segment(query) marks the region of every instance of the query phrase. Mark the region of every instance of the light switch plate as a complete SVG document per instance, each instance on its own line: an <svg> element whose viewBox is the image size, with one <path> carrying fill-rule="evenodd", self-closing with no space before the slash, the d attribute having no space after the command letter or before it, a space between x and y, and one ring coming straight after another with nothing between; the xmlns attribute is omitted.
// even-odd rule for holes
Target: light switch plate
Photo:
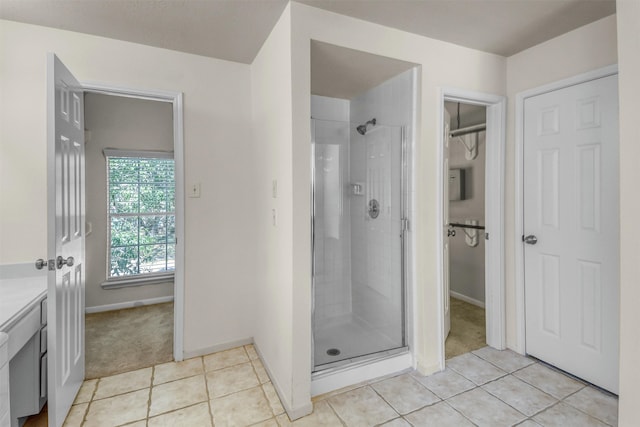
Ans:
<svg viewBox="0 0 640 427"><path fill-rule="evenodd" d="M201 187L200 183L195 183L191 185L189 189L189 193L188 197L193 198L199 198L200 196Z"/></svg>

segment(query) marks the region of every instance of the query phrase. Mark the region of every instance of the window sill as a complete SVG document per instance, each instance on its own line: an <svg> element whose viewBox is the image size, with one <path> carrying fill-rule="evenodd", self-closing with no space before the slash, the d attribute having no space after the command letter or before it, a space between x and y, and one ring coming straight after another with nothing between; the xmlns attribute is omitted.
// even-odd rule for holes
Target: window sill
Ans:
<svg viewBox="0 0 640 427"><path fill-rule="evenodd" d="M156 284L165 283L174 281L174 273L170 273L168 274L158 274L141 277L110 279L103 282L101 284L102 289L117 289L122 288Z"/></svg>

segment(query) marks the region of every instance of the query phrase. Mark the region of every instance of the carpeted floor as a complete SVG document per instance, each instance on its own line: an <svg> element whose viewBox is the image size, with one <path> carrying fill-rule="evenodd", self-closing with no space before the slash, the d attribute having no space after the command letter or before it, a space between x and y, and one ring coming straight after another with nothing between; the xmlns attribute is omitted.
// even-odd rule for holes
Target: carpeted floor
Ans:
<svg viewBox="0 0 640 427"><path fill-rule="evenodd" d="M451 310L451 329L448 337L445 343L445 358L448 359L486 346L485 309L454 298L450 298Z"/></svg>
<svg viewBox="0 0 640 427"><path fill-rule="evenodd" d="M108 376L171 361L173 360L173 302L99 313L87 314L85 324L86 355L85 360L85 379L91 379Z"/></svg>

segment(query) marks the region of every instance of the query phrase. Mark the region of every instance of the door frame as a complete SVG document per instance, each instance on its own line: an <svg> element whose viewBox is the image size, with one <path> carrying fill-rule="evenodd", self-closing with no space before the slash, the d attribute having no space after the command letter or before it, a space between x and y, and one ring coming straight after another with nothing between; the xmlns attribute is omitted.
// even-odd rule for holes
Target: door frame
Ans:
<svg viewBox="0 0 640 427"><path fill-rule="evenodd" d="M524 235L524 104L526 99L535 96L598 79L618 74L618 64L608 66L533 88L516 94L515 111L515 229L514 237L515 257L516 338L514 350L521 354L526 354L525 309L525 292L524 247L522 239Z"/></svg>
<svg viewBox="0 0 640 427"><path fill-rule="evenodd" d="M486 329L487 345L500 350L506 348L506 318L504 268L505 264L504 240L505 182L505 161L506 113L507 99L503 96L447 87L441 87L438 101L438 139L438 161L437 168L438 182L437 191L438 207L436 216L437 256L439 311L439 337L438 341L441 370L445 365L444 292L444 266L443 251L444 245L442 229L444 223L443 212L444 203L449 203L444 197L444 173L443 169L444 151L444 102L449 101L484 106L486 107L486 161L485 184L485 226L490 238L485 245L485 293Z"/></svg>
<svg viewBox="0 0 640 427"><path fill-rule="evenodd" d="M117 96L171 103L173 107L173 129L175 176L175 216L176 238L174 284L174 313L173 354L175 361L182 361L184 357L184 251L185 247L184 218L184 205L185 201L184 182L184 161L183 116L183 96L182 92L129 88L108 84L80 81L85 92L89 92Z"/></svg>

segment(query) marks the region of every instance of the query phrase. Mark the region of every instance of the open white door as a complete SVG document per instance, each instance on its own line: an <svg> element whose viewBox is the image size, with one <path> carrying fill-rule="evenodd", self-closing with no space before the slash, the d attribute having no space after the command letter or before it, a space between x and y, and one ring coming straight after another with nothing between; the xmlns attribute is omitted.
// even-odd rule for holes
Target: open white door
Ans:
<svg viewBox="0 0 640 427"><path fill-rule="evenodd" d="M85 176L83 91L79 83L54 54L50 53L47 58L48 182L48 258L54 260L55 267L48 275L47 319L48 323L48 415L50 427L58 427L62 425L84 379L84 341L85 283L84 258L85 242Z"/></svg>
<svg viewBox="0 0 640 427"><path fill-rule="evenodd" d="M524 237L526 328L526 352L614 393L618 392L619 307L619 239L618 116L617 76L609 76L525 99L524 122Z"/></svg>
<svg viewBox="0 0 640 427"><path fill-rule="evenodd" d="M444 131L443 140L443 199L443 269L443 295L444 305L443 309L444 313L444 339L446 340L450 332L451 325L450 312L450 261L449 226L449 160L450 128L450 115L447 110L443 106L444 114L444 120L443 127Z"/></svg>

